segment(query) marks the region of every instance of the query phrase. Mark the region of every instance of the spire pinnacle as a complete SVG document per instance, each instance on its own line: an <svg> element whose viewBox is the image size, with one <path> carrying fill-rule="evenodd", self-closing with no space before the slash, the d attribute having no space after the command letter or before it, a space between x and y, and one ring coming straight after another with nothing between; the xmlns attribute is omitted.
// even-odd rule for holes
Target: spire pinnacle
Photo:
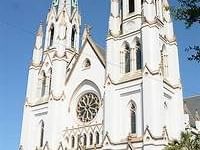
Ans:
<svg viewBox="0 0 200 150"><path fill-rule="evenodd" d="M37 35L38 36L42 36L43 34L43 24L41 20L36 36Z"/></svg>
<svg viewBox="0 0 200 150"><path fill-rule="evenodd" d="M91 36L91 29L92 27L86 24L85 25L82 38L82 46L83 44L84 43L86 38L89 36Z"/></svg>

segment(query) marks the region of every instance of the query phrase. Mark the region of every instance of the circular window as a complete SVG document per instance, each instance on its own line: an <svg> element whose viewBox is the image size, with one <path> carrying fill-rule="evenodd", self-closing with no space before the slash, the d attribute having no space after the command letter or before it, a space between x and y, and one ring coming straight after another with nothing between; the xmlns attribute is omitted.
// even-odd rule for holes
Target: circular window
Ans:
<svg viewBox="0 0 200 150"><path fill-rule="evenodd" d="M96 115L99 109L100 105L100 101L97 96L93 93L87 93L85 94L80 98L77 106L77 111L76 109L78 119L82 121L83 122L88 122L92 120Z"/></svg>

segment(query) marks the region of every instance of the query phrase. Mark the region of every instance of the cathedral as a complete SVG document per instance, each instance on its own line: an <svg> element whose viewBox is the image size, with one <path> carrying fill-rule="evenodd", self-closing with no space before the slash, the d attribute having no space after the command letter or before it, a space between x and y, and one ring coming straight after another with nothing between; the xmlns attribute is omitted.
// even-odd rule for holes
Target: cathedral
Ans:
<svg viewBox="0 0 200 150"><path fill-rule="evenodd" d="M173 29L173 24L170 15L168 0L110 0L110 11L108 23L108 30L105 49L101 48L93 39L91 35L89 26L85 26L82 36L80 35L81 17L79 13L78 4L78 0L53 0L51 7L48 13L45 26L40 25L36 36L32 59L29 69L26 98L25 102L20 144L20 150L97 150L162 150L171 140L179 138L180 133L184 130L184 117L182 87L180 80L179 63L177 44Z"/></svg>

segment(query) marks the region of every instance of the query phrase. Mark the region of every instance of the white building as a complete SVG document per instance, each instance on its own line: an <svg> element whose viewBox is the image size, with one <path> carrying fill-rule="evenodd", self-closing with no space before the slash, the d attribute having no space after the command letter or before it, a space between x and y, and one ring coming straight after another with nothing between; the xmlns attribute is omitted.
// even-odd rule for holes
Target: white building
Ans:
<svg viewBox="0 0 200 150"><path fill-rule="evenodd" d="M111 7L108 36L106 40L107 44L106 50L99 47L92 39L89 28L85 27L81 41L79 36L80 32L81 16L79 15L77 1L75 0L54 0L47 17L47 23L44 34L42 25L40 25L36 38L35 46L33 52L32 64L30 65L26 99L24 110L20 147L21 150L74 150L78 148L83 149L104 149L123 150L127 149L138 150L161 150L171 140L179 137L180 132L184 130L184 117L182 91L180 80L178 52L177 45L174 33L167 0L111 0Z"/></svg>
<svg viewBox="0 0 200 150"><path fill-rule="evenodd" d="M200 96L198 95L196 96L195 96L184 98L184 114L185 126L186 130L188 130L195 134L200 134L200 114L199 116L200 112Z"/></svg>

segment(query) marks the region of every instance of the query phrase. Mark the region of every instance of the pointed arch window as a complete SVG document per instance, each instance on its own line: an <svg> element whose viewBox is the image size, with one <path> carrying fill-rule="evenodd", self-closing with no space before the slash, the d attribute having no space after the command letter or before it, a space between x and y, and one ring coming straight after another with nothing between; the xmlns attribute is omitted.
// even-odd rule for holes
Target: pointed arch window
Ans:
<svg viewBox="0 0 200 150"><path fill-rule="evenodd" d="M75 41L76 33L76 29L75 24L72 28L71 41L71 47L74 48L75 48Z"/></svg>
<svg viewBox="0 0 200 150"><path fill-rule="evenodd" d="M99 140L100 136L99 138L99 132L96 132L96 144L99 144L100 142L100 138Z"/></svg>
<svg viewBox="0 0 200 150"><path fill-rule="evenodd" d="M71 147L74 148L75 144L75 137L73 135L71 138Z"/></svg>
<svg viewBox="0 0 200 150"><path fill-rule="evenodd" d="M42 81L42 85L41 94L42 98L45 94L46 88L46 80L47 78L45 72L43 72Z"/></svg>
<svg viewBox="0 0 200 150"><path fill-rule="evenodd" d="M129 13L131 13L135 11L135 0L129 0Z"/></svg>
<svg viewBox="0 0 200 150"><path fill-rule="evenodd" d="M83 134L83 143L85 147L87 144L87 138L86 134Z"/></svg>
<svg viewBox="0 0 200 150"><path fill-rule="evenodd" d="M44 139L44 122L42 120L41 124L41 128L40 137L40 147L43 147Z"/></svg>
<svg viewBox="0 0 200 150"><path fill-rule="evenodd" d="M141 49L141 45L137 40L136 47L136 69L138 70L142 68L142 54Z"/></svg>
<svg viewBox="0 0 200 150"><path fill-rule="evenodd" d="M94 134L90 133L90 145L94 144L93 143L93 135Z"/></svg>
<svg viewBox="0 0 200 150"><path fill-rule="evenodd" d="M130 111L131 115L129 116L131 116L130 121L131 130L131 134L135 134L136 132L136 108L134 104L132 103L131 102Z"/></svg>
<svg viewBox="0 0 200 150"><path fill-rule="evenodd" d="M50 30L50 37L49 46L52 46L53 45L54 37L54 25L51 25Z"/></svg>
<svg viewBox="0 0 200 150"><path fill-rule="evenodd" d="M130 67L131 61L130 63L131 59L130 56L131 58L130 52L130 48L128 43L126 43L125 48L125 73L131 72L130 71Z"/></svg>
<svg viewBox="0 0 200 150"><path fill-rule="evenodd" d="M50 68L49 73L49 85L48 94L50 94L51 90L52 77L52 68Z"/></svg>

